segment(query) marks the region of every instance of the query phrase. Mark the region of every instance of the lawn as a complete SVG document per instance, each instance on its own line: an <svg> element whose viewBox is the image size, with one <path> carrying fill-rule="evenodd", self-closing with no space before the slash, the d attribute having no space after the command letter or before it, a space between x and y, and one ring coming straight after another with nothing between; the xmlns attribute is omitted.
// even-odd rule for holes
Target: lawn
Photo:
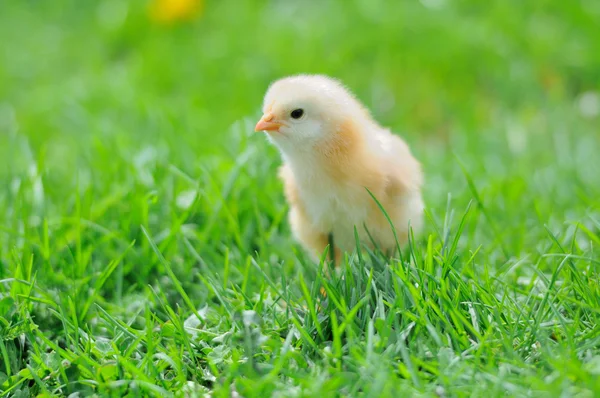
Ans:
<svg viewBox="0 0 600 398"><path fill-rule="evenodd" d="M149 18L145 1L0 1L0 342L0 397L55 396L202 396L210 391L211 397L325 396L532 396L595 397L600 391L600 1L436 0L206 1L203 8L189 20L164 24ZM427 225L396 258L388 259L377 253L347 253L339 274L328 277L291 238L281 184L277 178L278 152L253 127L260 116L261 99L270 81L294 73L323 73L340 78L372 111L376 119L404 137L424 166Z"/></svg>

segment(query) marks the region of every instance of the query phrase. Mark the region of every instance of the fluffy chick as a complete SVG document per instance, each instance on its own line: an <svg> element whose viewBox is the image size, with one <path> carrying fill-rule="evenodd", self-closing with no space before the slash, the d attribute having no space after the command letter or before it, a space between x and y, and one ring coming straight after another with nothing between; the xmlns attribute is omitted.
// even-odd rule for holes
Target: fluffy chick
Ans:
<svg viewBox="0 0 600 398"><path fill-rule="evenodd" d="M374 195L390 216L401 244L407 242L409 226L416 232L421 228L423 208L421 189L423 179L421 168L403 140L378 124L356 98L338 81L322 75L299 75L281 79L271 84L264 98L263 115L255 127L255 131L265 131L270 141L279 148L284 163L279 174L284 183L285 195L290 207L289 220L296 239L317 258L321 255L329 242L329 233L333 234L336 250L335 255L337 264L342 251L353 251L356 247L355 226L362 244L372 245L372 240L385 252L394 252L396 241L387 219L368 191Z"/></svg>

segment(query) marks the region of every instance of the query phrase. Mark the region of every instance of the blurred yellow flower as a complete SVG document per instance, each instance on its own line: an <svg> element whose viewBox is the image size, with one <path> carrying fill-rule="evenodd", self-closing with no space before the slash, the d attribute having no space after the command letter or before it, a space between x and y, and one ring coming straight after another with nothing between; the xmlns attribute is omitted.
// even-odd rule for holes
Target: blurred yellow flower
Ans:
<svg viewBox="0 0 600 398"><path fill-rule="evenodd" d="M161 23L170 23L190 19L203 10L204 0L153 0L150 6L150 17L155 21Z"/></svg>

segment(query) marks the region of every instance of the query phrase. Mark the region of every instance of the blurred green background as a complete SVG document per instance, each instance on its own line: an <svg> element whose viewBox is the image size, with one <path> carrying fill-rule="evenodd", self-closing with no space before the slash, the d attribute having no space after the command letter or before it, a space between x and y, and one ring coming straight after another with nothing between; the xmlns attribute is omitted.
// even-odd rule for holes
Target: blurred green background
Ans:
<svg viewBox="0 0 600 398"><path fill-rule="evenodd" d="M326 73L342 79L371 108L379 121L404 132L413 140L446 137L464 130L486 132L505 122L507 113L524 122L536 117L546 120L553 107L570 101L577 113L577 97L597 89L600 78L600 47L599 32L600 6L597 1L492 1L488 2L436 0L418 1L270 1L208 2L192 21L164 25L148 19L147 2L114 0L82 2L65 0L53 2L37 1L3 2L0 32L3 41L0 66L3 131L10 137L16 132L27 137L33 154L45 151L49 167L61 168L66 177L79 160L92 161L91 141L101 146L155 143L180 150L187 161L216 150L215 145L228 143L227 131L235 122L257 114L264 91L271 80L293 73ZM18 171L24 156L13 157L3 154ZM4 148L15 144L3 138Z"/></svg>
<svg viewBox="0 0 600 398"><path fill-rule="evenodd" d="M577 188L589 197L595 181L600 79L600 3L596 1L448 1L274 1L198 2L198 10L168 24L152 19L148 1L53 1L2 2L0 32L3 42L0 63L0 177L5 187L43 178L44 202L38 215L63 216L74 206L76 189L89 195L87 206L103 197L114 198L105 208L124 223L125 231L144 221L142 216L123 219L119 216L140 205L116 199L129 190L130 197L167 193L161 178L173 177L168 169L174 167L194 179L211 172L218 191L223 184L219 172L227 172L246 152L242 174L251 179L239 179L233 194L244 197L243 186L257 184L263 197L250 198L258 208L281 202L280 189L275 180L276 151L251 129L260 114L261 99L270 81L293 73L324 73L342 79L372 111L377 120L404 136L424 165L427 177L426 199L433 209L446 204L448 192L467 201L471 198L455 156L463 161L477 182L492 184L512 178L513 197L538 180L543 193L568 206ZM21 210L29 216L31 200L21 203L14 188L0 197L9 215ZM6 220L16 230L26 229L15 216ZM544 183L544 172L558 173L554 182ZM565 157L561 170L545 170ZM176 187L168 193L175 198L183 188ZM132 187L140 187L141 192L131 193Z"/></svg>
<svg viewBox="0 0 600 398"><path fill-rule="evenodd" d="M471 200L474 213L460 239L460 249L483 267L524 303L534 284L517 282L557 268L545 255L556 249L547 232L578 255L594 257L600 214L600 1L436 0L204 1L180 20L159 21L152 17L147 1L0 0L0 215L0 292L10 298L13 323L3 328L6 339L35 330L76 353L78 335L65 326L66 318L97 336L111 336L94 303L143 331L150 321L162 326L169 314L152 292L159 291L173 308L181 303L180 291L144 234L146 228L194 303L208 303L221 317L213 333L225 333L231 325L228 311L249 309L272 288L248 267L255 259L273 279L285 273L296 291L302 253L292 240L285 219L286 208L275 172L280 158L261 134L253 133L265 90L273 80L295 73L324 73L341 79L370 108L376 119L404 137L423 164L426 175L425 197L431 220L425 233L441 238L444 220L453 228ZM592 378L576 359L566 370L556 363L521 383L536 381L539 389L554 369L561 374L553 388ZM28 288L8 280L12 277L37 284L39 301L24 300ZM32 361L28 353L10 355L13 375ZM224 303L204 282L208 275L226 290ZM331 388L347 382L341 371ZM469 384L474 391L487 389L484 382ZM152 315L140 320L140 309L150 308ZM583 353L569 351L565 358L583 358ZM69 374L62 381L92 376ZM37 339L33 347L49 348ZM489 367L500 374L492 357ZM579 223L590 233L580 235ZM514 358L503 351L497 358Z"/></svg>

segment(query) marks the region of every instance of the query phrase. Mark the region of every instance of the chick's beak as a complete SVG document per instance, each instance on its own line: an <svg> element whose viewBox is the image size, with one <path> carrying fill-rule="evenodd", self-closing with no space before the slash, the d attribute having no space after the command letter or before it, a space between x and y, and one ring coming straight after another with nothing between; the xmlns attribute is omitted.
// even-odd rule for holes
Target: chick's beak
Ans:
<svg viewBox="0 0 600 398"><path fill-rule="evenodd" d="M256 125L255 127L255 131L277 131L281 127L281 123L273 122L274 116L273 114L269 113L268 113L264 115L263 116Z"/></svg>

